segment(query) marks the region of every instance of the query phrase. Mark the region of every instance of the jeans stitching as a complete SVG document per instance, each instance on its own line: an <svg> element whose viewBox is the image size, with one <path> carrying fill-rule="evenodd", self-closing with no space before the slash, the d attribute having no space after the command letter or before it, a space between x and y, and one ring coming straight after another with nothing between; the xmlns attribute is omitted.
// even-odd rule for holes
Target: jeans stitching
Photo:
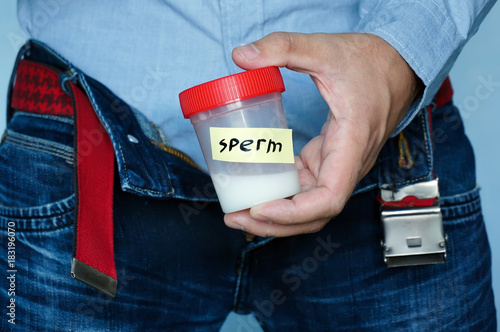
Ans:
<svg viewBox="0 0 500 332"><path fill-rule="evenodd" d="M30 148L40 148L46 152L50 152L56 154L56 155L64 158L68 158L72 157L74 151L70 150L63 151L63 149L59 150L61 147L51 145L51 144L44 142L30 141L29 139L22 137L18 137L12 132L7 135L6 141L19 146L23 146L25 145Z"/></svg>
<svg viewBox="0 0 500 332"><path fill-rule="evenodd" d="M426 116L427 112L423 112L423 116L421 116L422 128L423 128L422 132L425 144L426 154L425 156L427 164L429 171L428 173L420 177L412 179L402 182L398 183L398 185L403 185L416 182L421 180L428 179L428 177L432 174L433 164L431 154L431 152L429 148L429 142L427 132L428 132L427 123L427 118Z"/></svg>
<svg viewBox="0 0 500 332"><path fill-rule="evenodd" d="M23 116L40 118L57 121L60 122L72 125L74 122L72 117L61 116L42 114L32 113L16 110L14 117L19 116Z"/></svg>
<svg viewBox="0 0 500 332"><path fill-rule="evenodd" d="M47 153L53 156L61 158L65 160L68 164L73 165L73 149L67 147L54 142L46 141L25 135L19 134L9 130L7 130L7 135L5 140L5 144L6 143L23 148L35 151Z"/></svg>
<svg viewBox="0 0 500 332"><path fill-rule="evenodd" d="M70 196L58 201L39 206L23 207L9 207L0 205L0 220L5 218L10 219L24 220L33 219L44 219L58 217L63 216L68 213L72 212L74 209L74 194L70 195Z"/></svg>
<svg viewBox="0 0 500 332"><path fill-rule="evenodd" d="M124 174L125 178L122 184L122 188L130 188L147 193L152 193L163 196L174 193L174 188L170 186L170 190L167 192L155 190L147 189L135 186L130 183L127 166L124 157L124 153L120 144L116 143L111 139L112 144L115 151L120 151L116 155L120 157L124 170ZM100 109L96 101L86 80L84 75L79 75L79 80L83 88L93 107L96 111L100 110ZM108 134L112 132L109 126L106 122L100 121L105 128Z"/></svg>

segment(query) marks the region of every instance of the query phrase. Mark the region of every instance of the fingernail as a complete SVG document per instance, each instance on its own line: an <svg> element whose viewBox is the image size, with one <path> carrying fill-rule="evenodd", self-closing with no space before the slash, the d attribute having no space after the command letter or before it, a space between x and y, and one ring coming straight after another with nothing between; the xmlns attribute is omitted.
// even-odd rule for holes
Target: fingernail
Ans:
<svg viewBox="0 0 500 332"><path fill-rule="evenodd" d="M255 214L257 215L251 215L252 219L259 221L265 221L269 223L271 223L271 220L267 217L263 216L259 214Z"/></svg>
<svg viewBox="0 0 500 332"><path fill-rule="evenodd" d="M247 61L250 61L256 58L260 53L253 43L249 44L248 44L237 47L236 49L241 56Z"/></svg>
<svg viewBox="0 0 500 332"><path fill-rule="evenodd" d="M244 227L240 225L239 224L234 222L229 222L231 223L227 224L228 227L234 229L240 229L241 231L245 231Z"/></svg>

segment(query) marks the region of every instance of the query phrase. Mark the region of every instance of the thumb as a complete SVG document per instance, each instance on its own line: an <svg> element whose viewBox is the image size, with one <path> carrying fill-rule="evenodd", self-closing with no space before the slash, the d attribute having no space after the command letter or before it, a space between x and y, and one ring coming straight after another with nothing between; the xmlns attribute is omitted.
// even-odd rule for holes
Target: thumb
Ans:
<svg viewBox="0 0 500 332"><path fill-rule="evenodd" d="M246 70L259 68L269 66L286 67L292 70L308 73L314 70L314 66L317 65L317 61L312 61L317 50L318 40L317 36L309 34L309 35L298 33L274 32L255 42L237 47L232 52L232 58L236 65Z"/></svg>

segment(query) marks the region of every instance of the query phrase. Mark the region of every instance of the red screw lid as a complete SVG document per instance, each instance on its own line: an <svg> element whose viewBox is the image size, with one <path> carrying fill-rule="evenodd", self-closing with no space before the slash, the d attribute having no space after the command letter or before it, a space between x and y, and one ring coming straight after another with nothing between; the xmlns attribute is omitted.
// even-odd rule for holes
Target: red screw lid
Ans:
<svg viewBox="0 0 500 332"><path fill-rule="evenodd" d="M283 80L278 67L264 67L228 76L195 86L184 91L179 94L179 98L184 117L187 118L197 113L235 102L270 93L285 91Z"/></svg>

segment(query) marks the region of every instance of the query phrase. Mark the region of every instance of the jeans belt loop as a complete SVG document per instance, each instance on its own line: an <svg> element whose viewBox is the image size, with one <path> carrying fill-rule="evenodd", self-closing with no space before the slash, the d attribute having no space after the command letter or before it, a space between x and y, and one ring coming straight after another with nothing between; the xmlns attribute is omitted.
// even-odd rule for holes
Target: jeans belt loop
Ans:
<svg viewBox="0 0 500 332"><path fill-rule="evenodd" d="M62 72L42 64L28 60L19 60L16 77L12 92L11 105L13 109L26 112L64 116L74 116L75 153L75 210L73 256L71 263L71 276L91 286L112 297L116 296L117 284L117 275L114 257L113 214L114 150L109 136L100 122L85 92L76 85L77 75L74 70Z"/></svg>

